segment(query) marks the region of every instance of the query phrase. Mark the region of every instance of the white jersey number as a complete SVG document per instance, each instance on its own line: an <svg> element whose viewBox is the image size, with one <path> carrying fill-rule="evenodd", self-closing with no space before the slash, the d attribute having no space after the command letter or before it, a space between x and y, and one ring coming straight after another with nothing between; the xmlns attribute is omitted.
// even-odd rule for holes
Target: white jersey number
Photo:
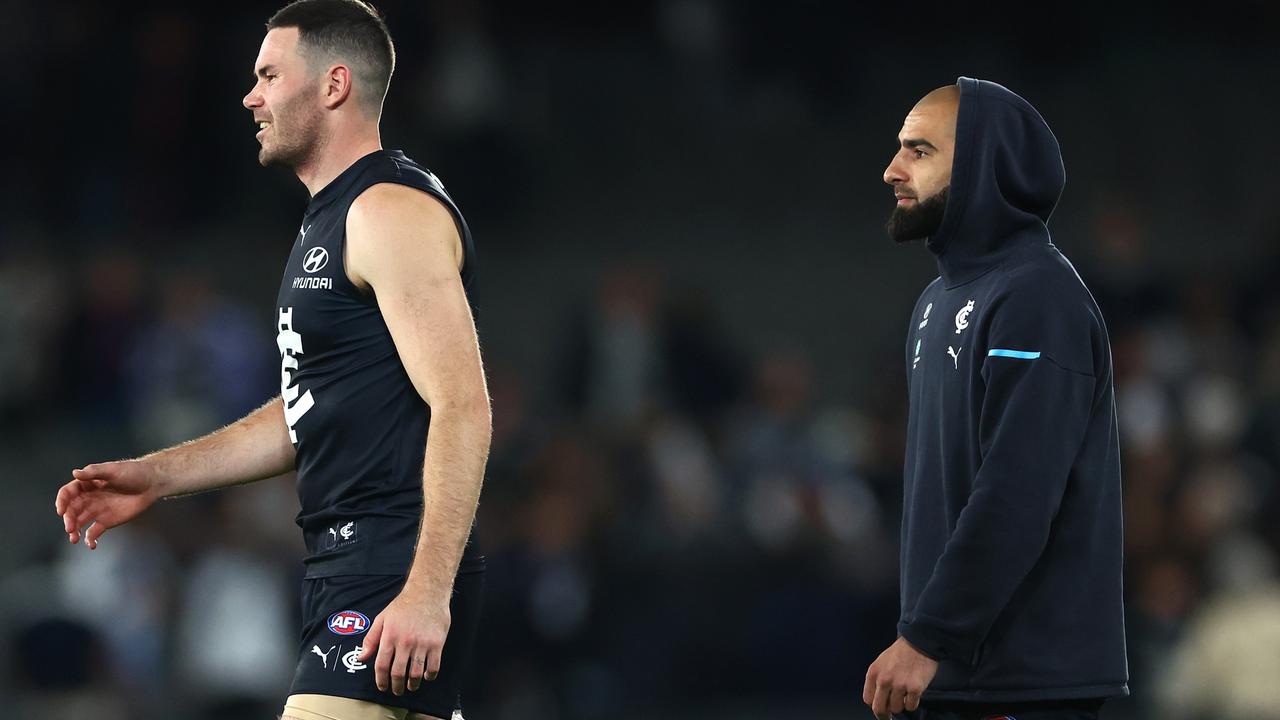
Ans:
<svg viewBox="0 0 1280 720"><path fill-rule="evenodd" d="M296 356L304 354L301 334L292 329L293 307L280 309L278 328L277 343L281 356L281 392L284 405L284 412L291 442L298 443L295 428L296 423L315 405L310 389L299 397L299 389L293 382L291 371L298 368L298 361Z"/></svg>

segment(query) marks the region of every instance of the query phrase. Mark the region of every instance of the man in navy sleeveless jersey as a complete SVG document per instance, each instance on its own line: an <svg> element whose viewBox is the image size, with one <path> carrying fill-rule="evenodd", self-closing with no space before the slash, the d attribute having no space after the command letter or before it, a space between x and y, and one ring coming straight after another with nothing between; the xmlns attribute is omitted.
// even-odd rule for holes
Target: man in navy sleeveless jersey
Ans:
<svg viewBox="0 0 1280 720"><path fill-rule="evenodd" d="M250 415L206 437L133 460L94 464L76 470L55 501L71 543L83 536L91 550L105 531L135 517L159 499L260 480L295 469L307 555L298 666L283 717L291 720L456 717L461 709L460 687L477 626L484 564L470 539L490 441L490 409L473 319L474 243L461 213L436 176L400 152L381 148L379 119L394 64L394 46L381 16L360 0L297 0L272 17L253 71L256 83L243 101L258 128L259 161L291 168L311 194L279 289L275 330L281 358L281 395Z"/></svg>

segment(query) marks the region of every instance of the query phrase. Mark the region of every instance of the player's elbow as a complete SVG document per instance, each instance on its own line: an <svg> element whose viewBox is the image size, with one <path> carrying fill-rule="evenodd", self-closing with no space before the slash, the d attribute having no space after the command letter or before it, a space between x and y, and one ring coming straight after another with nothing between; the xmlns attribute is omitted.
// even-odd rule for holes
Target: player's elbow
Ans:
<svg viewBox="0 0 1280 720"><path fill-rule="evenodd" d="M467 392L455 392L430 404L433 422L452 422L464 425L474 432L481 433L487 438L492 432L492 414L490 401L486 393L482 390Z"/></svg>

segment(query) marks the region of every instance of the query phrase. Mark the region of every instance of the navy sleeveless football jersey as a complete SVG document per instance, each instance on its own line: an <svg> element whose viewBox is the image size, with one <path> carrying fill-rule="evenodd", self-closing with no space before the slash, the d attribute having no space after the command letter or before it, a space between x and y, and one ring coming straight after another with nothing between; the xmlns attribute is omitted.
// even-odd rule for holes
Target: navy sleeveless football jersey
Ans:
<svg viewBox="0 0 1280 720"><path fill-rule="evenodd" d="M455 217L464 250L462 281L474 314L475 248L466 222L436 176L398 151L378 150L358 160L312 197L288 261L278 297L277 343L281 356L281 388L289 434L296 450L297 490L302 508L297 518L306 542L306 578L359 574L406 574L412 561L423 507L423 469L430 410L406 374L373 293L354 287L344 269L345 220L352 202L371 185L394 182L421 190L445 205ZM473 569L483 562L470 538L460 570Z"/></svg>

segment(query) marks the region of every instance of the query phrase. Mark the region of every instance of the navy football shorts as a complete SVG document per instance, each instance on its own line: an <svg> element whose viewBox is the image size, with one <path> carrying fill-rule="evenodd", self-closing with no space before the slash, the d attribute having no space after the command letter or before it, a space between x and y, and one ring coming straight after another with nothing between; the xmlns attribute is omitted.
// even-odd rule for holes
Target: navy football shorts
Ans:
<svg viewBox="0 0 1280 720"><path fill-rule="evenodd" d="M442 656L439 675L432 681L423 680L417 690L397 696L376 686L372 658L364 662L358 660L359 651L373 620L399 593L405 580L403 576L371 575L345 575L303 580L302 589L302 622L300 653L290 694L321 694L363 700L449 720L455 710L461 710L461 689L477 631L483 590L484 570L458 574L451 604L451 623Z"/></svg>
<svg viewBox="0 0 1280 720"><path fill-rule="evenodd" d="M931 701L923 702L917 711L893 716L910 720L1097 720L1104 701L1100 699L1079 699L1075 700L1056 700L1009 702L1005 703L939 702Z"/></svg>

